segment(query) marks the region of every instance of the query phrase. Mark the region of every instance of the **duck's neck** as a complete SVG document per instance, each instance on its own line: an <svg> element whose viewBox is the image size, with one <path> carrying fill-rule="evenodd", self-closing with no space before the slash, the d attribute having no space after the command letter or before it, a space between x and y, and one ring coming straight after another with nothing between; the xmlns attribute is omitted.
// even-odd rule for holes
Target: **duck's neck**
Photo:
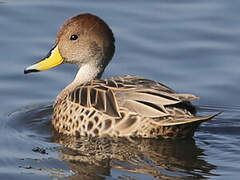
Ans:
<svg viewBox="0 0 240 180"><path fill-rule="evenodd" d="M68 92L74 90L75 87L82 84L90 81L94 79L100 79L104 70L104 68L99 67L88 64L87 64L83 66L78 70L78 71L76 75L74 80L66 87L62 90L62 92L58 95L57 99L60 99L64 98L67 93L68 95Z"/></svg>
<svg viewBox="0 0 240 180"><path fill-rule="evenodd" d="M95 66L89 65L91 64L87 64L83 66L78 70L78 71L75 77L75 78L72 83L75 84L79 85L92 80L95 79L100 79L103 72L103 68Z"/></svg>

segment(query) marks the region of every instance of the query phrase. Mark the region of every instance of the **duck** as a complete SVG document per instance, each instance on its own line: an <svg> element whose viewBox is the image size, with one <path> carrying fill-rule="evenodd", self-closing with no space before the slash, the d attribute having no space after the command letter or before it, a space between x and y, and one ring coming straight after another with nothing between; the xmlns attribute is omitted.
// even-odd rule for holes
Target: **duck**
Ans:
<svg viewBox="0 0 240 180"><path fill-rule="evenodd" d="M210 120L219 114L215 114L206 116L196 116L196 107L190 102L199 99L197 96L190 94L178 93L167 86L161 83L138 76L129 75L114 77L106 79L101 79L102 74L114 55L115 49L115 39L112 31L105 21L99 17L89 13L79 14L67 20L59 29L54 46L49 52L46 57L39 62L32 65L24 69L24 74L35 72L43 71L65 63L77 65L79 69L74 79L69 85L65 87L57 97L53 106L53 114L51 120L54 129L60 134L76 137L103 137L107 136L112 137L160 138L166 139L185 138L193 137L194 133L201 123Z"/></svg>

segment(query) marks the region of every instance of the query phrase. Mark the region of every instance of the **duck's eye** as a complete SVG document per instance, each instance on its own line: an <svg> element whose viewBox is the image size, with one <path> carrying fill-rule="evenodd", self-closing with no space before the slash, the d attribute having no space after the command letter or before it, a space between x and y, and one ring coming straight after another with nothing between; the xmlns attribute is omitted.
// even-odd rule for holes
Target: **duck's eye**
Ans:
<svg viewBox="0 0 240 180"><path fill-rule="evenodd" d="M78 39L78 36L74 34L72 36L71 34L70 40L74 40Z"/></svg>

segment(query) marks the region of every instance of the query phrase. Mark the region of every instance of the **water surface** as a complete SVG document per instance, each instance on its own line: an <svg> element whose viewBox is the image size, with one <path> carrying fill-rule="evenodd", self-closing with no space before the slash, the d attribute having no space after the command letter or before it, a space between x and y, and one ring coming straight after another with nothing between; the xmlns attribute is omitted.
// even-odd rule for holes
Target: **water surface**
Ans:
<svg viewBox="0 0 240 180"><path fill-rule="evenodd" d="M212 0L190 1L186 0L170 1L161 0L157 1L148 1L140 0L115 2L109 1L70 1L56 0L51 1L43 0L9 0L0 2L0 99L0 179L138 179L238 179L240 168L239 144L240 136L240 107L239 103L240 81L240 25L239 21L240 13L240 2L235 0ZM36 62L47 54L54 42L57 31L61 24L69 17L83 12L88 12L98 15L108 23L114 32L116 40L116 54L104 74L104 78L113 76L130 74L143 76L164 83L179 92L192 93L202 98L194 103L198 108L198 115L205 115L220 112L224 112L213 120L202 124L192 140L173 141L110 139L84 139L76 140L58 136L51 127L50 122L52 111L52 105L56 96L74 77L77 68L72 65L65 65L39 73L24 75L22 70L29 65Z"/></svg>

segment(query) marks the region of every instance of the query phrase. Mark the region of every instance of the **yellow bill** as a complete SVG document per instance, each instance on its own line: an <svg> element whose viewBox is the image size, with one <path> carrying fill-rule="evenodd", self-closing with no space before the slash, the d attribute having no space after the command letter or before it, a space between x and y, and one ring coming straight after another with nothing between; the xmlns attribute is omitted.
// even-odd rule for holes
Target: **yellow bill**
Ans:
<svg viewBox="0 0 240 180"><path fill-rule="evenodd" d="M63 59L60 53L59 52L58 46L55 46L43 60L35 64L28 67L24 70L24 74L26 74L28 73L41 71L49 69L59 65L63 63Z"/></svg>

